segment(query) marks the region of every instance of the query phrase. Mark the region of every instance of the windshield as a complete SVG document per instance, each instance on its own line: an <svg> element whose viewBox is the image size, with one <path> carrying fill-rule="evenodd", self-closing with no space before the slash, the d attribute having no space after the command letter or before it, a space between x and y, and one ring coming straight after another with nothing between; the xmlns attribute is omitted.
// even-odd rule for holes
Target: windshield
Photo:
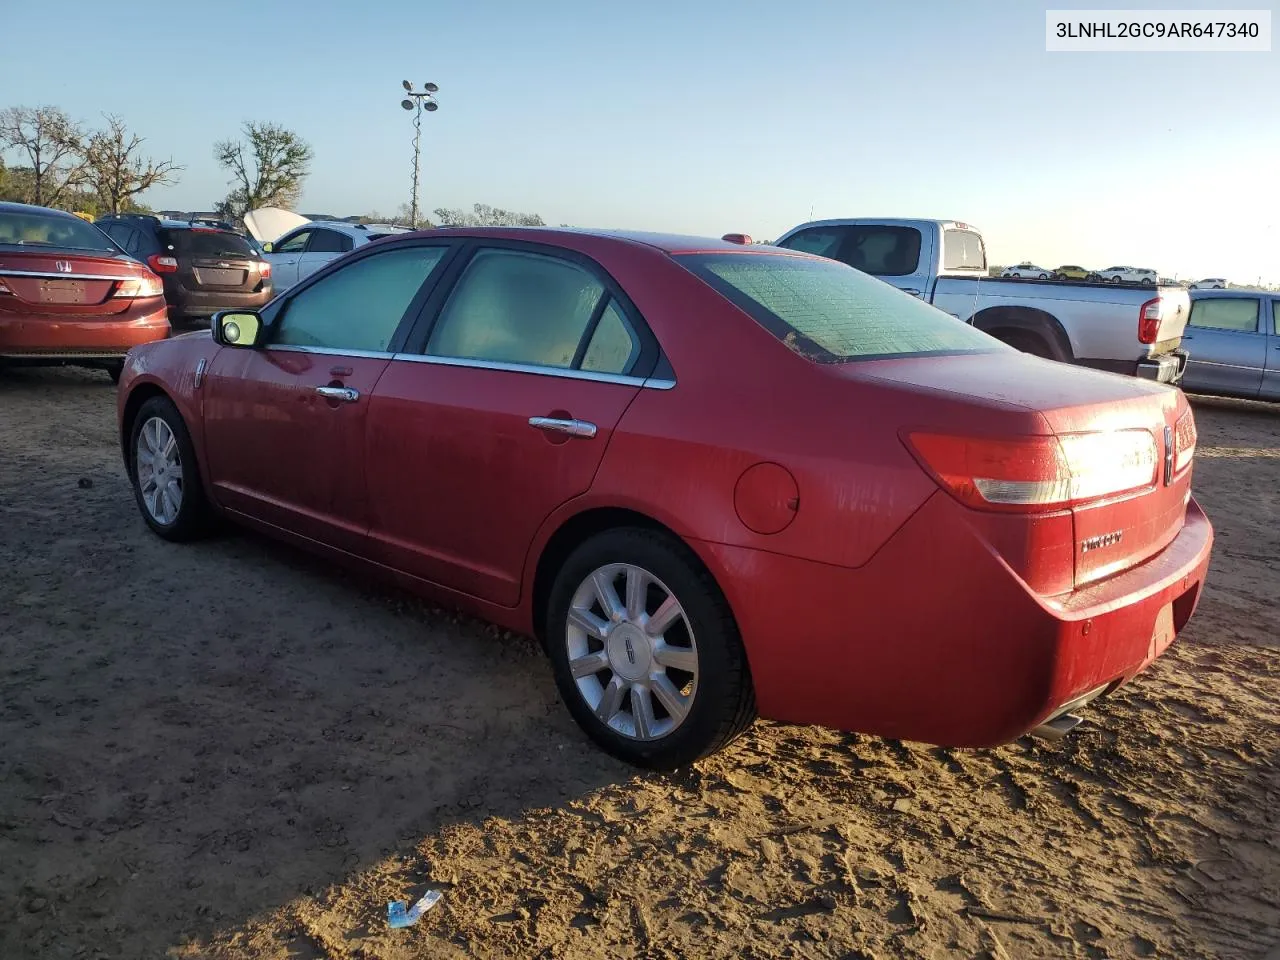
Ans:
<svg viewBox="0 0 1280 960"><path fill-rule="evenodd" d="M36 211L25 211L17 212L0 210L0 244L8 244L59 249L91 251L115 255L123 251L101 230L77 217Z"/></svg>
<svg viewBox="0 0 1280 960"><path fill-rule="evenodd" d="M251 258L255 256L253 249L245 239L238 234L222 231L191 229L187 230L171 229L166 232L168 245L182 257L207 258Z"/></svg>
<svg viewBox="0 0 1280 960"><path fill-rule="evenodd" d="M990 352L1008 349L989 336L882 281L830 259L761 254L692 254L675 257L678 261L751 316L794 351L818 363L912 355Z"/></svg>

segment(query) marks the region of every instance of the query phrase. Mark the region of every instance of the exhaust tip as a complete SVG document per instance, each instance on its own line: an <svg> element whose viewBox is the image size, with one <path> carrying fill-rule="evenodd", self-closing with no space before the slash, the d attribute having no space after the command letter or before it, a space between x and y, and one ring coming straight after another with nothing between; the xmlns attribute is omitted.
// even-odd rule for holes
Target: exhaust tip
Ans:
<svg viewBox="0 0 1280 960"><path fill-rule="evenodd" d="M1052 742L1060 741L1077 726L1082 722L1082 717L1076 714L1064 713L1038 726L1031 731L1032 736Z"/></svg>

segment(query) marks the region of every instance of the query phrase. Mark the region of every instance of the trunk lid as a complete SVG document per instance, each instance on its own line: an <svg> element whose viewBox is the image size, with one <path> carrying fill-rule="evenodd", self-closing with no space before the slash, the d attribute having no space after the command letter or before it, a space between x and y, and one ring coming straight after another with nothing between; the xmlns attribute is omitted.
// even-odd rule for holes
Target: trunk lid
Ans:
<svg viewBox="0 0 1280 960"><path fill-rule="evenodd" d="M149 271L140 263L122 254L117 256L91 256L80 253L51 251L16 252L11 249L0 249L0 280L10 292L11 298L0 296L0 309L18 310L30 314L51 314L71 316L98 316L119 314L127 310L133 301L127 298L112 298L120 281L147 275Z"/></svg>
<svg viewBox="0 0 1280 960"><path fill-rule="evenodd" d="M845 375L889 383L967 409L967 416L950 415L946 430L969 429L977 433L1007 432L1014 423L1025 434L1053 434L1062 439L1084 434L1136 431L1152 438L1154 461L1151 483L1138 490L1069 507L1073 529L1073 581L1076 588L1137 565L1167 546L1181 529L1190 492L1191 465L1175 470L1174 449L1180 429L1185 438L1193 421L1185 397L1178 389L1133 378L1042 360L1013 350L984 354L880 361L846 365ZM1007 528L1011 518L1006 513L985 526ZM1011 417L1018 412L1038 415L1036 419ZM1037 514L1025 514L1033 523Z"/></svg>

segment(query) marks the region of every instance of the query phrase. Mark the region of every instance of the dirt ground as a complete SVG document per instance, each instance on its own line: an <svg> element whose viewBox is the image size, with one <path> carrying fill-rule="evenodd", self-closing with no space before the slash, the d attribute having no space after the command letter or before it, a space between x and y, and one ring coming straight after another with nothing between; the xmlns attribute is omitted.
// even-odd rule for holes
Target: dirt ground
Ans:
<svg viewBox="0 0 1280 960"><path fill-rule="evenodd" d="M59 370L0 373L0 958L114 958L707 957L1059 957L1280 958L1280 408L1197 400L1201 441L1195 486L1219 533L1208 592L1189 630L1150 671L1098 708L1068 741L973 752L944 750L765 722L727 752L679 775L637 774L590 747L558 702L546 663L531 643L367 584L258 537L238 532L195 546L172 546L149 534L134 509L115 441L113 391L104 374ZM387 901L416 898L433 887L444 899L412 929L388 928Z"/></svg>

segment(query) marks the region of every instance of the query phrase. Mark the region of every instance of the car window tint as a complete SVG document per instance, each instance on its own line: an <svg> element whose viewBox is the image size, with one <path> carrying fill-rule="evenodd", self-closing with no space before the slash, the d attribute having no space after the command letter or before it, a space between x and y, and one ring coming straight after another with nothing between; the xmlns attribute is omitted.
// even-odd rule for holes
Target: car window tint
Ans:
<svg viewBox="0 0 1280 960"><path fill-rule="evenodd" d="M604 291L602 284L585 270L569 262L542 255L506 250L482 250L472 259L449 298L428 340L426 353L430 355L563 368L571 366L587 326Z"/></svg>
<svg viewBox="0 0 1280 960"><path fill-rule="evenodd" d="M270 342L276 344L358 351L385 352L406 310L421 286L444 255L446 248L439 246L415 246L384 251L355 261L302 290L288 301L280 320L271 331Z"/></svg>
<svg viewBox="0 0 1280 960"><path fill-rule="evenodd" d="M306 230L294 235L283 244L274 248L273 252L284 253L299 253L304 251L313 232L314 231Z"/></svg>
<svg viewBox="0 0 1280 960"><path fill-rule="evenodd" d="M1260 304L1260 300L1248 298L1207 298L1194 300L1189 320L1190 325L1201 328L1241 332L1256 332Z"/></svg>
<svg viewBox="0 0 1280 960"><path fill-rule="evenodd" d="M1272 333L1280 337L1280 300L1273 300L1271 305L1272 307Z"/></svg>
<svg viewBox="0 0 1280 960"><path fill-rule="evenodd" d="M629 371L639 352L640 346L631 326L614 301L610 300L601 315L598 323L585 352L581 365L581 370L615 374L623 374Z"/></svg>
<svg viewBox="0 0 1280 960"><path fill-rule="evenodd" d="M313 232L307 251L313 253L341 253L351 250L353 245L351 238L333 230L319 229Z"/></svg>
<svg viewBox="0 0 1280 960"><path fill-rule="evenodd" d="M923 234L914 227L864 224L819 228L803 231L778 245L785 248L800 250L839 261L876 276L905 276L915 272L919 261Z"/></svg>
<svg viewBox="0 0 1280 960"><path fill-rule="evenodd" d="M882 281L827 259L763 254L686 254L675 258L800 355L818 362L837 362L849 359L920 354L991 352L1007 349L995 339Z"/></svg>

